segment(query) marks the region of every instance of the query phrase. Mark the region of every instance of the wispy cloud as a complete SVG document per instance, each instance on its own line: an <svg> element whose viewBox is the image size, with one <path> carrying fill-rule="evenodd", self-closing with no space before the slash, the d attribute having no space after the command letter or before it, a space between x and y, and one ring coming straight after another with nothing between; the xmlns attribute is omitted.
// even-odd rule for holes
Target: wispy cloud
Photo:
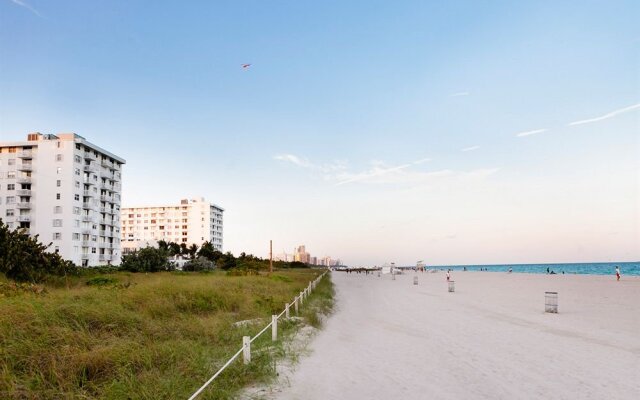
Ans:
<svg viewBox="0 0 640 400"><path fill-rule="evenodd" d="M420 159L413 162L412 164L417 165L432 161L431 160L431 158L422 158L424 159Z"/></svg>
<svg viewBox="0 0 640 400"><path fill-rule="evenodd" d="M9 0L13 3L19 6L27 9L34 14L39 17L43 18L43 15L37 10L22 0Z"/></svg>
<svg viewBox="0 0 640 400"><path fill-rule="evenodd" d="M516 134L515 136L518 137L523 137L532 135L544 132L545 132L549 129L535 129L537 130L533 130L521 132Z"/></svg>
<svg viewBox="0 0 640 400"><path fill-rule="evenodd" d="M336 185L340 185L369 179L392 173L401 171L409 167L414 164L403 164L403 165L387 168L382 168L377 166L366 172L359 173L355 174L344 174L343 177L348 176L339 181Z"/></svg>
<svg viewBox="0 0 640 400"><path fill-rule="evenodd" d="M454 97L469 96L470 94L470 92L458 92L450 95L449 97Z"/></svg>
<svg viewBox="0 0 640 400"><path fill-rule="evenodd" d="M297 166L319 172L328 173L332 173L343 170L347 168L347 164L345 161L341 161L337 160L330 163L322 164L317 164L313 163L306 159L292 154L281 154L273 157L275 160L287 162L293 164Z"/></svg>
<svg viewBox="0 0 640 400"><path fill-rule="evenodd" d="M429 162L432 158L422 158L399 165L389 165L380 160L372 160L368 169L360 172L350 171L346 161L336 161L326 164L315 164L302 157L291 154L281 154L272 157L276 160L292 164L298 167L303 168L315 173L320 173L325 181L334 182L336 186L359 182L374 184L421 184L433 182L442 179L452 179L481 180L499 170L495 168L479 169L468 171L455 171L448 169L429 171L421 170L416 166Z"/></svg>
<svg viewBox="0 0 640 400"><path fill-rule="evenodd" d="M640 109L640 103L639 103L621 109L615 110L604 115L598 117L582 120L575 121L568 124L568 126L571 126L585 124L602 121L607 119L612 118L620 114L628 112L636 109Z"/></svg>
<svg viewBox="0 0 640 400"><path fill-rule="evenodd" d="M283 155L278 155L274 156L274 159L281 161L289 162L301 167L308 168L312 167L312 164L306 160L303 159L297 156L290 154L281 154Z"/></svg>
<svg viewBox="0 0 640 400"><path fill-rule="evenodd" d="M474 151L480 148L480 146L479 146L475 145L477 146L465 147L467 148L462 148L461 151L464 152Z"/></svg>

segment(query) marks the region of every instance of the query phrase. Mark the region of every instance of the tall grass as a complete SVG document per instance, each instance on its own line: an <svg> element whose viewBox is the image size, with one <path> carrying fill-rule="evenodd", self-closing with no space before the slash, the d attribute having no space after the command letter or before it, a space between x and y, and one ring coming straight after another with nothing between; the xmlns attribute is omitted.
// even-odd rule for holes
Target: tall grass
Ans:
<svg viewBox="0 0 640 400"><path fill-rule="evenodd" d="M115 273L103 278L83 278L68 282L69 288L51 287L45 292L0 297L0 398L5 399L173 399L186 398L205 381L234 353L240 348L242 335L253 335L268 322L271 315L279 313L319 272L307 270L288 270L271 275L245 276L229 276L223 273L195 274L172 273L134 274ZM200 397L204 399L231 399L239 388L253 382L266 381L274 375L270 352L256 352L249 367L237 361ZM319 300L331 295L331 284L328 278L321 281L313 297ZM264 324L235 326L234 322L264 317ZM294 328L295 323L282 323L283 332ZM303 309L306 317L313 323L313 312Z"/></svg>

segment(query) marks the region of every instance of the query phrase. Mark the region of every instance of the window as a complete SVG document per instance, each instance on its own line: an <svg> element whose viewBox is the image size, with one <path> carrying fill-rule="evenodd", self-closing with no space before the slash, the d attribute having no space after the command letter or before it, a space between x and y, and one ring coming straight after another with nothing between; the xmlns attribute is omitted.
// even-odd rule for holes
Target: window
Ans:
<svg viewBox="0 0 640 400"><path fill-rule="evenodd" d="M75 188L80 188L80 183L79 181L75 181Z"/></svg>
<svg viewBox="0 0 640 400"><path fill-rule="evenodd" d="M7 217L11 217L14 216L14 210L12 209L7 209L6 211L6 215Z"/></svg>
<svg viewBox="0 0 640 400"><path fill-rule="evenodd" d="M80 220L74 220L74 227L80 227Z"/></svg>
<svg viewBox="0 0 640 400"><path fill-rule="evenodd" d="M15 190L15 184L7 184L7 190L10 191Z"/></svg>
<svg viewBox="0 0 640 400"><path fill-rule="evenodd" d="M63 160L63 155L61 154L56 154L56 161L59 162Z"/></svg>
<svg viewBox="0 0 640 400"><path fill-rule="evenodd" d="M53 226L56 227L62 227L62 219L54 219L53 222Z"/></svg>
<svg viewBox="0 0 640 400"><path fill-rule="evenodd" d="M7 178L10 179L14 179L16 177L15 173L16 175L15 171L8 171L7 174Z"/></svg>
<svg viewBox="0 0 640 400"><path fill-rule="evenodd" d="M83 162L82 161L82 159L79 155L75 155L74 158L74 162L79 163Z"/></svg>
<svg viewBox="0 0 640 400"><path fill-rule="evenodd" d="M15 197L13 196L7 196L6 198L6 202L7 206L9 204L15 204Z"/></svg>
<svg viewBox="0 0 640 400"><path fill-rule="evenodd" d="M15 165L15 161L17 160L14 159L8 159L8 161L7 165Z"/></svg>
<svg viewBox="0 0 640 400"><path fill-rule="evenodd" d="M57 180L56 182L56 186L59 187L61 186L61 180Z"/></svg>
<svg viewBox="0 0 640 400"><path fill-rule="evenodd" d="M62 212L62 207L60 206L55 206L54 209L54 214L61 214Z"/></svg>
<svg viewBox="0 0 640 400"><path fill-rule="evenodd" d="M62 236L60 232L54 232L53 235L53 240L61 240L61 236Z"/></svg>
<svg viewBox="0 0 640 400"><path fill-rule="evenodd" d="M80 199L80 198L79 194L75 194L74 196L74 200L77 201L81 200Z"/></svg>
<svg viewBox="0 0 640 400"><path fill-rule="evenodd" d="M78 207L73 207L73 214L78 215L80 215L80 208Z"/></svg>
<svg viewBox="0 0 640 400"><path fill-rule="evenodd" d="M63 147L63 143L60 141L58 141L57 144L57 148L61 148Z"/></svg>
<svg viewBox="0 0 640 400"><path fill-rule="evenodd" d="M79 168L75 168L74 170L74 174L78 176L82 175L81 174L81 173Z"/></svg>
<svg viewBox="0 0 640 400"><path fill-rule="evenodd" d="M60 193L56 193L56 199L59 200L61 199L61 194Z"/></svg>
<svg viewBox="0 0 640 400"><path fill-rule="evenodd" d="M75 242L76 241L80 240L80 234L78 233L74 233L72 234L72 238Z"/></svg>

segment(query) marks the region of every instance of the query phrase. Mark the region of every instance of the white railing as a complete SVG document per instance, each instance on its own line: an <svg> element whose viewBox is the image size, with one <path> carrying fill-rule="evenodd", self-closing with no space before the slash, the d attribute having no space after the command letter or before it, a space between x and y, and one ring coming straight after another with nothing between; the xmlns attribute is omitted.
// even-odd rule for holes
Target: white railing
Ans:
<svg viewBox="0 0 640 400"><path fill-rule="evenodd" d="M272 341L277 341L278 321L283 315L289 319L291 305L293 305L296 313L298 313L299 307L315 288L322 278L326 275L328 271L325 272L309 283L309 284L299 295L295 297L292 303L285 304L285 309L278 315L272 315L272 321L252 338L249 336L244 336L242 346L219 370L196 391L191 396L188 400L193 400L205 390L209 384L215 380L226 368L243 353L243 361L245 365L250 363L251 359L251 343L253 342L271 327L272 329Z"/></svg>

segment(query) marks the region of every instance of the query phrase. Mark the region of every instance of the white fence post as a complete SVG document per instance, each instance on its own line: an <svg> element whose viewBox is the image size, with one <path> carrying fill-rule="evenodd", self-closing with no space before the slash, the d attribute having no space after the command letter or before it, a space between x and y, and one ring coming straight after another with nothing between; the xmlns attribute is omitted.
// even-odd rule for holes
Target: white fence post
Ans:
<svg viewBox="0 0 640 400"><path fill-rule="evenodd" d="M294 300L294 306L295 314L298 315L299 309L298 302L298 298L297 296Z"/></svg>
<svg viewBox="0 0 640 400"><path fill-rule="evenodd" d="M299 299L300 297L300 304L302 307L304 300L304 292L300 292Z"/></svg>
<svg viewBox="0 0 640 400"><path fill-rule="evenodd" d="M276 315L272 315L272 341L277 341L278 322L278 316Z"/></svg>
<svg viewBox="0 0 640 400"><path fill-rule="evenodd" d="M289 319L290 317L290 304L288 303L286 303L285 308L285 318Z"/></svg>
<svg viewBox="0 0 640 400"><path fill-rule="evenodd" d="M245 365L249 364L251 360L251 354L250 345L251 347L250 340L250 336L243 336L243 361Z"/></svg>

